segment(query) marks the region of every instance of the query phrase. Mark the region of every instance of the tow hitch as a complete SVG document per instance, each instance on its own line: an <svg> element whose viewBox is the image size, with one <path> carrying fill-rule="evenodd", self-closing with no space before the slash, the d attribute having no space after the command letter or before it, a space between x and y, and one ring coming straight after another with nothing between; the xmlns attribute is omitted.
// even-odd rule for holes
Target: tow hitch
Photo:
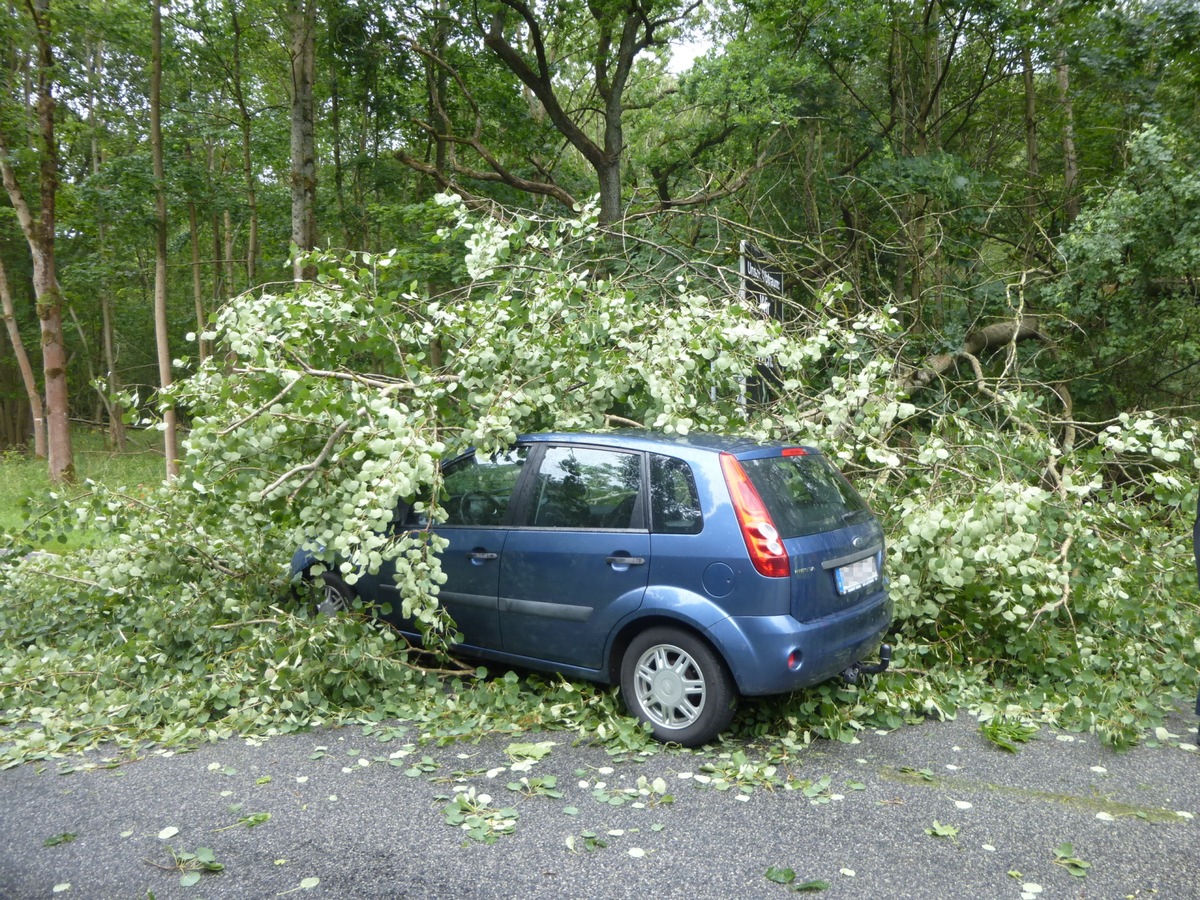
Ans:
<svg viewBox="0 0 1200 900"><path fill-rule="evenodd" d="M841 674L847 684L856 685L862 675L872 675L881 673L889 667L891 661L892 649L889 644L883 643L879 649L879 662L874 664L867 664L860 662L855 663L844 670Z"/></svg>

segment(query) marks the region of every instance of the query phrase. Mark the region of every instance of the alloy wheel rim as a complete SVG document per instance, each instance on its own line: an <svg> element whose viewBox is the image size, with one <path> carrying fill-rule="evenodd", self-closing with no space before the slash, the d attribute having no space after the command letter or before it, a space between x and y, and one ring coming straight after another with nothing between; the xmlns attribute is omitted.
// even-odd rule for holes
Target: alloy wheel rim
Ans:
<svg viewBox="0 0 1200 900"><path fill-rule="evenodd" d="M317 611L327 616L333 616L343 611L346 605L341 593L332 585L324 583L321 599L317 605Z"/></svg>
<svg viewBox="0 0 1200 900"><path fill-rule="evenodd" d="M707 687L700 669L692 657L680 647L669 644L660 644L647 649L638 660L635 672L635 690L639 704L653 724L666 729L682 729L694 723L703 712L707 695Z"/></svg>

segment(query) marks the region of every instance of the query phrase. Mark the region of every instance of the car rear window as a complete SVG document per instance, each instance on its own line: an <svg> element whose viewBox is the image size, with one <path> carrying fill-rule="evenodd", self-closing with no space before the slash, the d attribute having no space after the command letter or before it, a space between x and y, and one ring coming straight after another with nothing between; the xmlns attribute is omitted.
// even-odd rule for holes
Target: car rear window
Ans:
<svg viewBox="0 0 1200 900"><path fill-rule="evenodd" d="M829 531L869 518L870 513L865 503L845 478L825 458L812 454L741 460L741 464L761 497L782 537L789 538Z"/></svg>

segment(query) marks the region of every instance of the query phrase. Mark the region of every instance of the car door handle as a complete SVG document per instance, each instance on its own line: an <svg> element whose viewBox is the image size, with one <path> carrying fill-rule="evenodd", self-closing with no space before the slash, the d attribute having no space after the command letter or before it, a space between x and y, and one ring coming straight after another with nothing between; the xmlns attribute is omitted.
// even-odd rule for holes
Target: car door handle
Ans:
<svg viewBox="0 0 1200 900"><path fill-rule="evenodd" d="M620 556L607 556L606 563L614 565L644 565L646 561L644 557Z"/></svg>
<svg viewBox="0 0 1200 900"><path fill-rule="evenodd" d="M467 554L468 558L473 560L486 561L498 559L498 554L494 552L484 551L472 551Z"/></svg>

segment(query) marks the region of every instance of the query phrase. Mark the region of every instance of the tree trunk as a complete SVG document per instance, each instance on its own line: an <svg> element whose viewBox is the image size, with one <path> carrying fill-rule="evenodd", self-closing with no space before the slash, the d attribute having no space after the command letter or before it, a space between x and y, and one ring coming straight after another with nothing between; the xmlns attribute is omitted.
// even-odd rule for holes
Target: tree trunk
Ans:
<svg viewBox="0 0 1200 900"><path fill-rule="evenodd" d="M74 480L74 470L69 421L69 396L67 380L67 359L62 318L63 302L57 278L55 254L56 199L58 183L58 153L54 128L55 108L53 77L55 62L51 40L52 26L48 0L35 0L28 8L33 18L38 49L36 94L39 135L39 215L34 218L8 161L10 154L7 142L0 130L0 173L30 250L33 264L33 282L41 333L49 476L54 483Z"/></svg>
<svg viewBox="0 0 1200 900"><path fill-rule="evenodd" d="M537 100L554 126L590 164L597 174L600 196L599 220L603 225L620 221L623 213L621 198L621 167L625 150L623 133L624 95L635 60L641 51L657 43L654 30L673 21L653 19L647 8L650 4L634 3L613 5L589 4L588 9L595 20L597 37L589 64L596 92L603 104L601 142L597 143L590 134L591 128L562 102L542 30L535 18L532 7L518 0L503 0L497 6L484 36L484 42ZM507 40L506 30L510 13L519 17L532 48L532 63Z"/></svg>
<svg viewBox="0 0 1200 900"><path fill-rule="evenodd" d="M256 284L256 262L258 250L258 214L255 176L251 150L251 131L252 119L245 101L241 75L241 28L236 5L231 5L230 11L232 28L234 33L233 54L233 79L231 87L239 110L239 126L241 137L243 177L246 185L247 209L249 218L246 257L247 289ZM228 229L229 220L227 210L227 240L231 239L231 233Z"/></svg>
<svg viewBox="0 0 1200 900"><path fill-rule="evenodd" d="M225 259L222 248L220 218L217 210L214 205L211 215L211 227L213 263L212 298L214 308L218 307L226 298L225 289L226 270ZM208 146L208 176L210 188L213 180L217 175L217 145L215 141Z"/></svg>
<svg viewBox="0 0 1200 900"><path fill-rule="evenodd" d="M27 449L32 428L32 417L23 383L19 392L18 383L22 378L21 374L13 364L15 360L9 352L10 345L5 331L0 331L0 452L10 449Z"/></svg>
<svg viewBox="0 0 1200 900"><path fill-rule="evenodd" d="M351 241L348 223L345 193L345 179L341 151L341 139L340 86L336 72L330 78L330 114L331 146L334 175L335 198L342 243L348 249L356 249Z"/></svg>
<svg viewBox="0 0 1200 900"><path fill-rule="evenodd" d="M188 203L189 235L190 240L193 298L196 320L196 341L198 362L203 363L208 354L207 342L201 337L205 329L206 315L203 288L203 274L200 248L199 215L194 194L189 190ZM191 143L185 141L184 148L186 161L192 168L194 160Z"/></svg>
<svg viewBox="0 0 1200 900"><path fill-rule="evenodd" d="M13 349L32 415L35 455L41 459L45 459L47 455L46 423L42 400L32 366L20 335L6 272L0 259L0 304L2 308L9 341Z"/></svg>
<svg viewBox="0 0 1200 900"><path fill-rule="evenodd" d="M100 296L100 304L102 324L102 340L105 370L106 388L110 396L116 396L120 390L120 382L116 364L114 328L111 296L107 290L102 290ZM127 438L125 424L123 417L124 409L121 402L109 402L109 433L112 445L118 452L124 452L127 448ZM103 254L103 238L101 244Z"/></svg>
<svg viewBox="0 0 1200 900"><path fill-rule="evenodd" d="M127 450L127 439L122 405L113 399L121 389L116 364L113 306L112 295L108 285L109 280L106 276L98 291L98 298L101 315L101 340L105 383L102 397L107 411L110 446L120 452ZM95 91L104 72L103 43L98 41L94 49L90 74L88 101L88 119L92 127L92 175L98 175L103 165L103 148L100 143L99 136L103 127L103 121L97 121L98 115L95 102ZM97 223L97 241L100 258L106 264L108 259L107 226L102 217Z"/></svg>
<svg viewBox="0 0 1200 900"><path fill-rule="evenodd" d="M1079 169L1074 137L1073 114L1073 104L1070 92L1069 70L1064 51L1059 51L1057 60L1056 73L1057 84L1064 117L1063 136L1065 216L1065 230L1069 229L1080 213L1081 202L1078 192Z"/></svg>
<svg viewBox="0 0 1200 900"><path fill-rule="evenodd" d="M225 271L224 258L221 234L221 221L218 212L214 210L211 217L213 268L212 298L214 307L219 306L226 297L225 292Z"/></svg>
<svg viewBox="0 0 1200 900"><path fill-rule="evenodd" d="M1026 174L1027 180L1025 204L1026 208L1026 254L1027 264L1032 255L1038 209L1039 150L1038 145L1037 126L1036 85L1031 52L1028 46L1024 46L1021 52L1024 88L1024 126L1026 141Z"/></svg>
<svg viewBox="0 0 1200 900"><path fill-rule="evenodd" d="M1041 322L1036 316L1022 315L1016 319L994 323L968 333L961 347L955 351L928 356L919 368L912 371L900 380L901 389L908 393L924 388L943 375L961 359L978 356L986 351L1029 340L1047 340L1040 330Z"/></svg>
<svg viewBox="0 0 1200 900"><path fill-rule="evenodd" d="M231 296L236 292L236 288L233 274L234 268L234 232L231 209L225 208L223 212L222 226L223 248L223 253L226 263L226 271L228 275L227 295Z"/></svg>
<svg viewBox="0 0 1200 900"><path fill-rule="evenodd" d="M289 10L291 34L291 199L292 213L293 275L296 282L315 278L316 272L314 265L301 262L301 256L313 250L316 244L315 198L317 178L315 165L313 87L315 71L316 0L291 0Z"/></svg>
<svg viewBox="0 0 1200 900"><path fill-rule="evenodd" d="M154 305L155 333L160 387L165 392L172 384L171 359L168 340L166 308L167 285L167 214L161 124L161 90L162 68L161 39L161 10L158 0L154 1L152 9L152 65L150 99L151 143L154 176L156 184L155 206L156 228L156 247ZM173 405L168 402L163 408L164 426L164 449L167 479L174 479L178 474L177 433L176 415Z"/></svg>

